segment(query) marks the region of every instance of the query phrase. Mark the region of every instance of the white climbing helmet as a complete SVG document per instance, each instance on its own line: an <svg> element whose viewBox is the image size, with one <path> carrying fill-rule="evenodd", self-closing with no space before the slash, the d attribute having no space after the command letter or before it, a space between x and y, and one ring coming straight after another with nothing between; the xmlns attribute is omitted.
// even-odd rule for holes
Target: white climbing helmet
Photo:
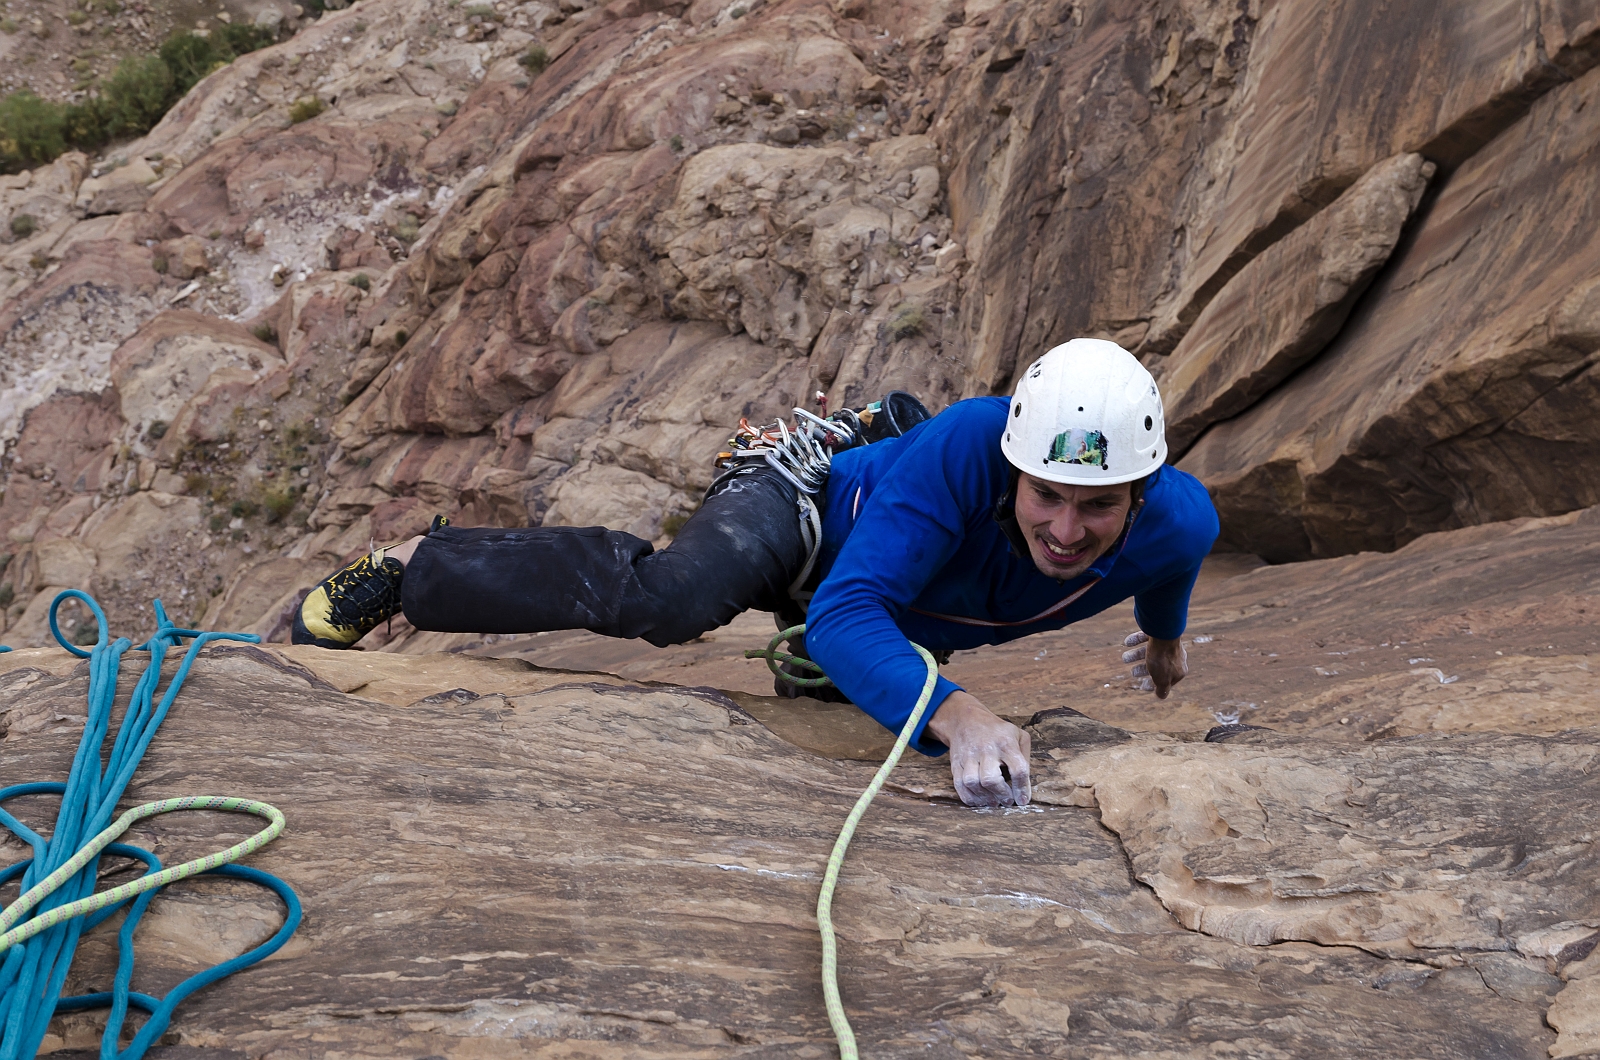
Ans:
<svg viewBox="0 0 1600 1060"><path fill-rule="evenodd" d="M1167 457L1162 400L1152 375L1128 351L1107 340L1079 338L1053 348L1028 367L1017 383L1001 445L1003 453L1016 468L1039 478L1072 485L1107 485L1137 480L1155 471Z"/></svg>

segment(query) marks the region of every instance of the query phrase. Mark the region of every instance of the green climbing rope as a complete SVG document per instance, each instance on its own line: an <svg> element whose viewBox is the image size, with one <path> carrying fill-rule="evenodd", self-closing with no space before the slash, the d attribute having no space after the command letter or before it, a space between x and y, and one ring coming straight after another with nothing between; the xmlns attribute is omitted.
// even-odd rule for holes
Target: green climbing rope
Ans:
<svg viewBox="0 0 1600 1060"><path fill-rule="evenodd" d="M799 687L814 688L832 686L833 682L825 675L821 667L810 659L780 650L779 644L803 635L806 627L804 623L779 631L772 639L766 649L747 649L743 656L748 659L764 659L772 673L781 680ZM804 677L781 668L784 663L815 673L816 677Z"/></svg>
<svg viewBox="0 0 1600 1060"><path fill-rule="evenodd" d="M215 869L256 851L279 836L285 827L285 815L269 804L233 797L209 796L187 796L156 801L131 808L79 850L77 854L0 912L0 954L59 923L120 903L143 892L161 888L179 880ZM268 827L232 847L148 875L123 885L50 910L20 926L12 928L28 911L65 884L139 820L170 812L208 809L252 814L269 819Z"/></svg>
<svg viewBox="0 0 1600 1060"><path fill-rule="evenodd" d="M831 917L832 901L846 852L859 822L899 761L930 702L938 678L938 661L920 645L912 644L927 666L927 677L913 710L901 730L891 751L848 815L830 854L817 905L817 917L822 945L822 984L828 1017L838 1043L841 1060L860 1060L855 1037L843 1007L838 986L836 938ZM747 650L745 658L765 658L771 670L782 679L803 687L815 687L830 683L817 663L777 650L781 643L803 635L806 627L802 624L780 631L765 650ZM817 672L818 678L804 678L779 669L784 661Z"/></svg>

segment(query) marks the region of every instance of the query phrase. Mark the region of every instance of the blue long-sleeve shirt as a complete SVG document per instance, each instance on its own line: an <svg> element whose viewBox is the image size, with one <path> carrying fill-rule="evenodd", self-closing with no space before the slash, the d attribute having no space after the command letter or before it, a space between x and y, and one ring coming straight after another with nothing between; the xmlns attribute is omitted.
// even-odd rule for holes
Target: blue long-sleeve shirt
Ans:
<svg viewBox="0 0 1600 1060"><path fill-rule="evenodd" d="M820 562L824 574L807 614L806 650L850 699L891 732L900 731L926 679L926 666L908 642L933 650L969 649L1063 627L1133 596L1139 628L1158 639L1176 639L1185 629L1190 593L1201 563L1219 532L1218 518L1205 488L1190 475L1167 465L1147 482L1143 505L1122 541L1076 580L1062 583L1039 572L1028 554L1016 555L994 512L1011 485L1011 467L999 447L1011 399L992 397L961 401L903 435L838 455L829 478ZM1037 621L997 627L961 624L936 615L1015 623L1036 617L1098 577L1098 581L1068 607ZM922 732L935 710L929 709L913 736L912 745L925 754L942 754L947 748ZM930 704L935 708L958 686L941 675Z"/></svg>

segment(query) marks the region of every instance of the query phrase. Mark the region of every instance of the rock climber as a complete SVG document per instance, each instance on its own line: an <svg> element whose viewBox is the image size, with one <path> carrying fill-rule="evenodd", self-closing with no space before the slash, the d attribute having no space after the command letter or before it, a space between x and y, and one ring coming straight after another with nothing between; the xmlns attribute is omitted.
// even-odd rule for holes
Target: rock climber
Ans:
<svg viewBox="0 0 1600 1060"><path fill-rule="evenodd" d="M927 668L910 641L936 652L975 648L1066 626L1132 597L1138 629L1125 643L1135 678L1162 699L1189 670L1180 640L1196 575L1218 532L1218 518L1203 485L1165 462L1163 405L1153 377L1132 355L1108 340L1076 339L1048 351L1024 371L1012 395L962 400L933 417L908 393L825 420L797 409L796 428L743 429L701 505L666 548L604 527L460 528L437 516L427 534L371 552L322 581L305 599L293 623L293 642L343 649L398 612L423 631L496 633L581 629L663 645L687 642L753 608L772 611L782 626L808 622L793 651L820 664L841 694L894 733L905 724L925 682ZM942 675L911 745L928 756L948 751L955 789L968 805L1025 805L1030 796L1029 736Z"/></svg>

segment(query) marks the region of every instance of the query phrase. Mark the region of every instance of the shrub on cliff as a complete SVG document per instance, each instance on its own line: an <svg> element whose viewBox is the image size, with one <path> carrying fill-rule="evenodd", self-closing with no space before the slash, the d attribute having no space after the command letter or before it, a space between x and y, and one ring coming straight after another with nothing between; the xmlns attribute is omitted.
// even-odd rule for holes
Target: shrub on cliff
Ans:
<svg viewBox="0 0 1600 1060"><path fill-rule="evenodd" d="M23 89L0 100L0 173L46 164L71 147L93 153L113 141L142 136L203 77L240 56L274 42L272 30L247 25L226 25L204 38L192 33L176 34L162 46L158 55L125 58L95 94L82 103L66 104L42 99Z"/></svg>
<svg viewBox="0 0 1600 1060"><path fill-rule="evenodd" d="M531 75L537 76L549 65L550 59L548 52L544 46L535 44L528 51L518 58L517 62Z"/></svg>
<svg viewBox="0 0 1600 1060"><path fill-rule="evenodd" d="M11 172L30 164L48 162L66 150L65 107L43 100L25 89L0 99L0 170Z"/></svg>
<svg viewBox="0 0 1600 1060"><path fill-rule="evenodd" d="M317 96L305 96L295 101L289 109L288 114L291 124L297 124L309 120L320 114L326 109L326 104Z"/></svg>

